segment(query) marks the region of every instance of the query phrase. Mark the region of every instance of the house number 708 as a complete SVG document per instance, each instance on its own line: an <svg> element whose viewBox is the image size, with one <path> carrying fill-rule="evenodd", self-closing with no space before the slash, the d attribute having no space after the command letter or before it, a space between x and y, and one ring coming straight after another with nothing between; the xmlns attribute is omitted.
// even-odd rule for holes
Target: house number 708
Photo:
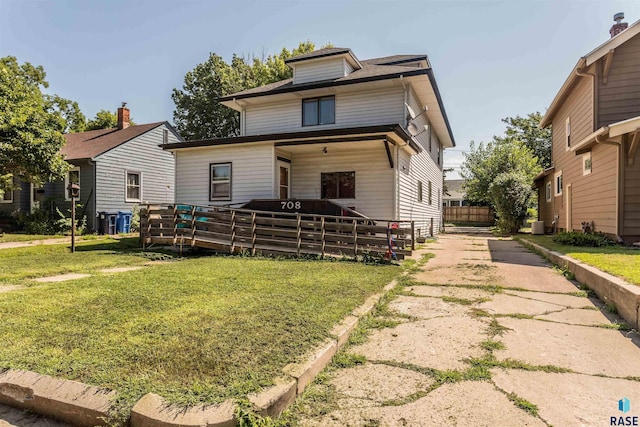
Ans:
<svg viewBox="0 0 640 427"><path fill-rule="evenodd" d="M299 201L295 202L291 201L282 201L281 203L281 207L284 211L284 209L288 209L289 210L294 208L296 209L300 209L301 207L301 202Z"/></svg>

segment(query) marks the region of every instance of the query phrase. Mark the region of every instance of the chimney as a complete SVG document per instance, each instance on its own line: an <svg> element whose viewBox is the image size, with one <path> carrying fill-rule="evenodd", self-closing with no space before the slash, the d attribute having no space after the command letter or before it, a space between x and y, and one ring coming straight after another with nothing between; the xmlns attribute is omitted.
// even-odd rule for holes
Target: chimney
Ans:
<svg viewBox="0 0 640 427"><path fill-rule="evenodd" d="M613 18L616 23L611 27L610 32L611 38L615 37L615 36L623 31L628 27L628 23L622 21L624 18L624 13L620 12L621 13L616 13Z"/></svg>
<svg viewBox="0 0 640 427"><path fill-rule="evenodd" d="M122 107L118 108L117 113L117 128L120 130L124 129L130 126L130 111L126 106L126 102L122 102Z"/></svg>

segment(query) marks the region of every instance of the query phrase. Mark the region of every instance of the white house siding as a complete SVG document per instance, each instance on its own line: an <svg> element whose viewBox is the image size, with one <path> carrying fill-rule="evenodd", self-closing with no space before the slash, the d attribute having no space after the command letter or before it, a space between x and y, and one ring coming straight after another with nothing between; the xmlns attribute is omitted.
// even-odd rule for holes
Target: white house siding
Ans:
<svg viewBox="0 0 640 427"><path fill-rule="evenodd" d="M274 163L275 159L273 143L247 144L229 146L215 146L176 151L176 203L200 205L221 205L246 202L252 199L269 199L274 197ZM211 202L209 198L210 164L232 162L232 182L231 186L232 200Z"/></svg>
<svg viewBox="0 0 640 427"><path fill-rule="evenodd" d="M294 99L279 102L246 107L246 135L251 135L287 132L307 131L336 128L403 123L404 119L404 94L402 86L371 91L356 91L336 94L336 119L334 124L315 126L302 126L302 99Z"/></svg>
<svg viewBox="0 0 640 427"><path fill-rule="evenodd" d="M395 170L390 168L383 142L379 141L379 148L356 149L345 151L334 151L329 147L328 155L321 155L308 153L300 154L294 153L291 157L291 177L292 197L303 199L321 199L321 172L344 172L355 171L356 189L356 199L340 199L335 201L343 206L352 207L363 214L374 219L395 219L393 210L394 200L394 191L393 182Z"/></svg>
<svg viewBox="0 0 640 427"><path fill-rule="evenodd" d="M298 84L333 79L339 78L344 76L344 59L341 57L337 58L325 59L302 63L294 63L294 84Z"/></svg>
<svg viewBox="0 0 640 427"><path fill-rule="evenodd" d="M163 140L163 131L166 127L160 126L95 158L96 171L96 212L107 211L130 210L139 202L126 202L126 171L140 172L142 184L141 195L142 202L165 204L172 204L174 200L174 174L175 168L173 154L159 147ZM180 140L169 130L169 143L176 143Z"/></svg>
<svg viewBox="0 0 640 427"><path fill-rule="evenodd" d="M344 69L344 77L354 71L354 69L349 62L345 59L343 59Z"/></svg>

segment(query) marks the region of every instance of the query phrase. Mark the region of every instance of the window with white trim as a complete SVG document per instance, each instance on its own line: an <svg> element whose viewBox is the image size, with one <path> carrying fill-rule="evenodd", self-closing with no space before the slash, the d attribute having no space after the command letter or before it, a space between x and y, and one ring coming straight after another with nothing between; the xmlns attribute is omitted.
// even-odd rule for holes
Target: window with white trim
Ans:
<svg viewBox="0 0 640 427"><path fill-rule="evenodd" d="M555 190L554 194L557 198L557 196L561 196L563 193L563 179L562 172L559 172L554 175L555 186Z"/></svg>
<svg viewBox="0 0 640 427"><path fill-rule="evenodd" d="M142 173L133 171L126 171L126 186L125 190L126 194L125 201L128 202L142 202Z"/></svg>
<svg viewBox="0 0 640 427"><path fill-rule="evenodd" d="M591 152L589 151L582 156L583 174L584 175L586 175L591 174L592 170L592 161Z"/></svg>
<svg viewBox="0 0 640 427"><path fill-rule="evenodd" d="M571 147L571 125L570 116L568 116L565 121L565 132L566 148L568 151Z"/></svg>
<svg viewBox="0 0 640 427"><path fill-rule="evenodd" d="M423 185L422 181L418 181L417 184L417 202L422 202L423 200Z"/></svg>
<svg viewBox="0 0 640 427"><path fill-rule="evenodd" d="M232 162L226 163L214 163L210 164L210 195L209 200L212 201L231 200Z"/></svg>
<svg viewBox="0 0 640 427"><path fill-rule="evenodd" d="M14 199L14 194L13 190L6 190L3 195L0 196L0 203L13 203Z"/></svg>
<svg viewBox="0 0 640 427"><path fill-rule="evenodd" d="M65 193L65 201L71 201L69 194L68 188L69 184L74 183L78 184L80 187L80 167L75 167L70 169L65 179L64 191Z"/></svg>
<svg viewBox="0 0 640 427"><path fill-rule="evenodd" d="M546 202L551 202L552 194L552 184L551 182L547 182L545 188L545 196Z"/></svg>

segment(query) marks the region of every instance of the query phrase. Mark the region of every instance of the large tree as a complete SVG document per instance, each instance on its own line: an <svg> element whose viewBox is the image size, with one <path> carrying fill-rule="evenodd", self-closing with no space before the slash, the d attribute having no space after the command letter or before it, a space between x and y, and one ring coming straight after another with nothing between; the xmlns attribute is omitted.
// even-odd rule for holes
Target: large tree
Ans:
<svg viewBox="0 0 640 427"><path fill-rule="evenodd" d="M509 142L520 142L530 149L534 156L538 157L538 162L541 167L545 169L551 166L551 155L552 139L551 126L543 129L539 127L542 117L540 112L529 113L526 117L517 116L515 117L508 117L501 120L507 125L504 136L496 137L494 139Z"/></svg>
<svg viewBox="0 0 640 427"><path fill-rule="evenodd" d="M498 216L498 225L501 230L507 232L517 231L519 223L524 219L532 196L531 186L534 178L541 170L537 160L529 148L520 141L511 141L497 137L492 141L486 144L481 143L476 147L472 141L470 152L466 154L461 173L465 181L464 187L468 198L473 201L491 205L495 210Z"/></svg>
<svg viewBox="0 0 640 427"><path fill-rule="evenodd" d="M207 61L198 65L185 75L183 88L173 90L172 98L176 106L173 116L177 130L187 139L200 139L235 136L239 135L239 113L220 104L217 99L229 94L286 79L292 77L292 71L283 61L293 56L313 51L316 46L308 41L300 43L298 47L290 51L284 47L278 55L270 55L265 58L246 58L235 54L229 64L216 53L211 53Z"/></svg>
<svg viewBox="0 0 640 427"><path fill-rule="evenodd" d="M13 188L15 178L35 183L41 183L64 177L68 169L68 165L60 154L60 150L65 144L63 133L67 125L65 118L53 106L50 98L43 95L41 88L47 88L46 74L42 66L34 66L28 62L20 65L14 56L0 57L0 193Z"/></svg>

